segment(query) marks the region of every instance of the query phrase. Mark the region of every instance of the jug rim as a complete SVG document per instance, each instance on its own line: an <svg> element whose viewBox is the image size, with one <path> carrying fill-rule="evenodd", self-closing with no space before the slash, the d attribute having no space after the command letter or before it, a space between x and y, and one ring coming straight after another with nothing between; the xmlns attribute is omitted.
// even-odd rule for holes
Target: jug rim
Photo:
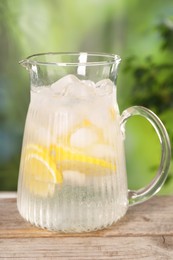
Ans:
<svg viewBox="0 0 173 260"><path fill-rule="evenodd" d="M119 63L121 60L120 56L116 54L112 54L101 52L42 52L44 53L39 53L28 56L27 58L19 62L20 64L37 65L42 65L67 66L76 66L80 65L87 66L110 65ZM57 56L57 58L61 56L74 56L78 57L78 61L73 62L63 61L55 61L51 62L46 60L46 61L37 60L36 58L47 57L53 56ZM88 56L90 58L103 58L103 60L99 61L89 61L87 60Z"/></svg>

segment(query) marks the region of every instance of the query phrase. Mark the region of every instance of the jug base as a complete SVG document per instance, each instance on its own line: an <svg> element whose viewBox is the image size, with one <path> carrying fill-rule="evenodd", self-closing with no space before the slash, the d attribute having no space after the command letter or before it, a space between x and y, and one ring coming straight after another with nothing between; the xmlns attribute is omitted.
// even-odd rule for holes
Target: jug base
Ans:
<svg viewBox="0 0 173 260"><path fill-rule="evenodd" d="M62 227L54 226L54 224L48 226L42 225L36 222L31 220L32 219L28 219L24 216L22 214L18 208L20 214L24 219L25 220L32 225L40 229L46 230L51 232L66 233L87 233L91 232L100 231L104 229L106 229L115 224L121 219L124 217L127 211L128 210L123 210L125 211L121 213L123 214L119 216L111 222L109 223L105 223L101 225L95 226L80 226L76 224L76 228L73 224L71 227L64 227L64 229L62 224Z"/></svg>
<svg viewBox="0 0 173 260"><path fill-rule="evenodd" d="M106 228L110 226L124 216L126 213L128 206L126 202L124 204L122 201L116 202L111 199L110 201L106 200L106 201L95 200L88 202L79 205L78 201L68 202L60 204L61 203L55 203L55 201L49 202L51 201L47 199L45 200L33 197L29 199L28 196L20 200L18 197L17 207L18 205L18 210L21 215L25 220L38 227L52 231L67 233L74 233L89 232L99 230Z"/></svg>

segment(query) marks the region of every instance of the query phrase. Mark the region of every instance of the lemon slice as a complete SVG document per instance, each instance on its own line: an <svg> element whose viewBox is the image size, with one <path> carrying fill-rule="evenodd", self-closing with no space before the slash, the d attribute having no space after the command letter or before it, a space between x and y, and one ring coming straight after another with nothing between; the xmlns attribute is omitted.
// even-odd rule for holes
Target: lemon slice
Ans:
<svg viewBox="0 0 173 260"><path fill-rule="evenodd" d="M48 153L47 149L41 146L39 146L32 144L34 145L28 145L25 151L25 160L24 173L25 183L32 193L42 196L47 196L48 194L52 195L54 191L56 182L57 183L61 183L62 181L62 174L58 171L55 163Z"/></svg>
<svg viewBox="0 0 173 260"><path fill-rule="evenodd" d="M116 168L115 163L113 160L110 161L92 156L91 156L71 150L70 149L59 146L51 146L50 148L51 156L53 156L54 157L57 164L57 166L61 171L68 170L74 170L79 171L86 174L90 174L97 175L106 174L110 173L115 172Z"/></svg>
<svg viewBox="0 0 173 260"><path fill-rule="evenodd" d="M116 171L116 166L114 161L112 158L110 161L85 154L74 149L67 147L55 145L51 145L50 147L44 147L40 145L34 144L28 144L24 151L24 179L26 186L30 191L33 194L45 197L49 195L53 195L55 188L55 184L59 184L63 182L63 176L65 182L70 180L76 178L74 184L75 183L82 185L84 185L86 175L94 176L98 176L112 173ZM82 182L76 180L78 177L82 178ZM74 174L76 176L71 176Z"/></svg>

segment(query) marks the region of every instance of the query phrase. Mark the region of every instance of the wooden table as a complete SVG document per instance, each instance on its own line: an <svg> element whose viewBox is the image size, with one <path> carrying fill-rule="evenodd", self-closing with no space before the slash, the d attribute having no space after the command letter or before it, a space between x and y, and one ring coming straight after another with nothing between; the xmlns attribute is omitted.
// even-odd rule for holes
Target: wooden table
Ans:
<svg viewBox="0 0 173 260"><path fill-rule="evenodd" d="M131 207L125 217L116 224L107 229L100 231L88 233L74 234L65 234L46 231L36 228L24 221L17 211L15 198L0 198L0 259L58 259L83 260L108 259L149 260L147 259L156 260L169 260L173 259L173 197L167 196L165 197L155 197L145 203Z"/></svg>

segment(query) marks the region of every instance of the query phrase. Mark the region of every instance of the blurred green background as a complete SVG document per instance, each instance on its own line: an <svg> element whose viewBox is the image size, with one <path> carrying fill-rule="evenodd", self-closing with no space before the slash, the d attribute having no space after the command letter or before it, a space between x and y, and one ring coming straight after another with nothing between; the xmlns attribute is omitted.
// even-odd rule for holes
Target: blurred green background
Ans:
<svg viewBox="0 0 173 260"><path fill-rule="evenodd" d="M118 81L118 99L121 112L130 105L143 105L153 110L161 118L167 129L173 144L173 15L173 0L148 0L144 1L134 0L51 0L0 0L0 190L16 190L21 149L25 119L29 102L29 75L18 63L18 61L34 53L54 51L92 51L114 53L119 54L122 58ZM127 123L125 146L129 187L134 190L147 184L154 177L160 158L160 145L155 133L147 121L139 117L135 117ZM168 178L160 194L173 194L172 161Z"/></svg>

